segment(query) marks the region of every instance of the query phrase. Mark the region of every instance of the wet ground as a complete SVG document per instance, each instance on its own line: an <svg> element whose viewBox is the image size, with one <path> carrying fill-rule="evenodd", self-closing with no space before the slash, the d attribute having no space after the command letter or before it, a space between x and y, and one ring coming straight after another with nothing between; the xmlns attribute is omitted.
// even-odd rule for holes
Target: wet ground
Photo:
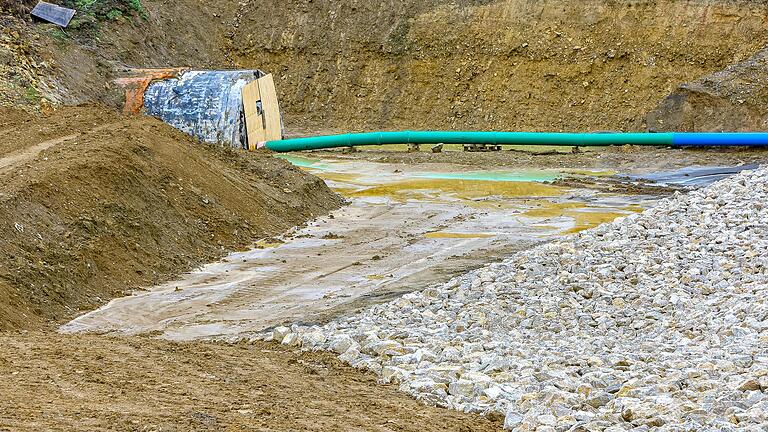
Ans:
<svg viewBox="0 0 768 432"><path fill-rule="evenodd" d="M240 337L286 322L320 322L447 279L548 239L568 235L644 209L654 204L664 193L647 194L606 192L600 185L604 178L623 184L645 184L641 176L663 180L665 186L685 187L688 182L698 187L737 170L708 167L628 176L613 170L592 171L579 168L525 170L515 169L483 170L449 163L403 164L329 158L317 159L294 155L279 156L317 175L350 201L348 205L278 239L265 239L252 250L233 254L221 262L211 264L176 281L115 301L62 327L66 331L90 331L135 334L150 333L174 340Z"/></svg>

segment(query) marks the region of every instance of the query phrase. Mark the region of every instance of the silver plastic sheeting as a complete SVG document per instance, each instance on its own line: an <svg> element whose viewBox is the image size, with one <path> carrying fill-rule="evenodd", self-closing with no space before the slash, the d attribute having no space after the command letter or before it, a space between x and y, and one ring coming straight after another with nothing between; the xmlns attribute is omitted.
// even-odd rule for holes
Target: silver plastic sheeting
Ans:
<svg viewBox="0 0 768 432"><path fill-rule="evenodd" d="M167 123L205 142L221 144L241 148L247 148L247 138L242 99L242 90L245 85L265 75L258 70L235 70L231 71L191 71L183 73L180 77L152 83L144 93L144 105L147 114L158 117Z"/></svg>
<svg viewBox="0 0 768 432"><path fill-rule="evenodd" d="M42 1L41 1L31 10L31 15L58 25L62 27L67 27L76 12L74 9L65 8L60 6Z"/></svg>

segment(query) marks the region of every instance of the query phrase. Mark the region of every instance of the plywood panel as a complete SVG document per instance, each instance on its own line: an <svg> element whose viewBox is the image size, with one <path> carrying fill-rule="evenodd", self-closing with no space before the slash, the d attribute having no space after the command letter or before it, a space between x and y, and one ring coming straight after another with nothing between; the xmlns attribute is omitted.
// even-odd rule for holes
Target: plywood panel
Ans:
<svg viewBox="0 0 768 432"><path fill-rule="evenodd" d="M257 80L264 114L264 128L267 141L274 140L282 140L282 126L279 105L276 91L272 74L269 74Z"/></svg>
<svg viewBox="0 0 768 432"><path fill-rule="evenodd" d="M254 81L246 85L242 90L243 102L248 139L248 146L250 150L255 150L258 142L266 140L266 133L264 125L264 119L263 110L258 107L261 102L260 90L258 81Z"/></svg>

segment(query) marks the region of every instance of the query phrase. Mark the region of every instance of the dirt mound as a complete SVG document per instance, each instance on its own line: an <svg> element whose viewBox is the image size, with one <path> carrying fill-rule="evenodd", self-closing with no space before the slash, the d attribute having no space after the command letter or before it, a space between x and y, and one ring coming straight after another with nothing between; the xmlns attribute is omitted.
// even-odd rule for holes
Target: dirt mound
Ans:
<svg viewBox="0 0 768 432"><path fill-rule="evenodd" d="M761 131L768 130L768 89L765 84L768 79L768 49L764 49L745 61L729 66L723 70L682 85L660 103L657 108L647 115L645 120L647 128L660 131Z"/></svg>
<svg viewBox="0 0 768 432"><path fill-rule="evenodd" d="M233 57L244 67L259 67L277 74L277 84L288 125L305 127L310 130L327 129L431 128L537 130L625 130L638 128L640 119L679 84L724 68L728 64L745 59L768 43L768 3L757 1L703 0L614 1L514 0L399 0L394 2L356 1L271 1L247 2L232 42Z"/></svg>
<svg viewBox="0 0 768 432"><path fill-rule="evenodd" d="M25 431L116 431L393 431L456 432L501 430L500 422L449 410L426 406L401 392L396 387L377 384L375 377L342 365L334 356L326 353L297 353L276 345L263 343L234 345L207 343L179 344L141 338L128 339L91 336L78 337L32 333L22 336L0 334L0 376L9 377L0 381L0 430Z"/></svg>
<svg viewBox="0 0 768 432"><path fill-rule="evenodd" d="M155 284L223 255L227 250L242 248L262 237L276 234L340 205L342 201L320 181L267 154L239 152L197 143L156 119L145 117L127 118L100 106L59 109L47 118L17 113L2 126L5 139L0 147L0 311L0 329L36 327L47 322L59 323L83 310L90 310L133 287Z"/></svg>

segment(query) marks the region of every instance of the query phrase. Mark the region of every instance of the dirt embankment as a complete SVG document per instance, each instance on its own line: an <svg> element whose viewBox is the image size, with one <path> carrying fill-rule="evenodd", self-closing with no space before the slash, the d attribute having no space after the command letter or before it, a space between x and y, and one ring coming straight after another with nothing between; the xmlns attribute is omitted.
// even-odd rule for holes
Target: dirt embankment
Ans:
<svg viewBox="0 0 768 432"><path fill-rule="evenodd" d="M386 3L364 0L302 2L270 0L247 3L232 43L233 56L241 66L262 68L278 75L277 83L288 124L309 129L452 128L523 130L624 130L641 128L641 118L679 85L747 58L768 43L768 4L759 1L701 0L616 1L512 0L402 0Z"/></svg>
<svg viewBox="0 0 768 432"><path fill-rule="evenodd" d="M52 25L32 22L21 4L33 2L14 0L0 14L0 104L36 105L45 100L68 104L96 100L117 105L120 93L110 81L126 67L189 66L199 68L248 67L275 73L288 129L312 131L417 128L532 130L643 130L645 116L682 83L690 82L749 58L768 43L768 3L752 0L567 1L563 0L401 0L385 3L368 0L320 1L276 0L257 1L142 0L142 14L129 10L117 17L83 18L65 32ZM739 117L744 109L729 109L726 117ZM128 3L121 0L99 0L96 4Z"/></svg>
<svg viewBox="0 0 768 432"><path fill-rule="evenodd" d="M341 200L318 179L266 154L243 153L197 143L156 119L145 117L126 118L102 107L62 108L46 118L4 111L0 154L0 329L37 327L49 322L59 323L83 310L90 310L134 287L155 284L223 255L227 250L242 248L263 237L273 235L341 205Z"/></svg>

